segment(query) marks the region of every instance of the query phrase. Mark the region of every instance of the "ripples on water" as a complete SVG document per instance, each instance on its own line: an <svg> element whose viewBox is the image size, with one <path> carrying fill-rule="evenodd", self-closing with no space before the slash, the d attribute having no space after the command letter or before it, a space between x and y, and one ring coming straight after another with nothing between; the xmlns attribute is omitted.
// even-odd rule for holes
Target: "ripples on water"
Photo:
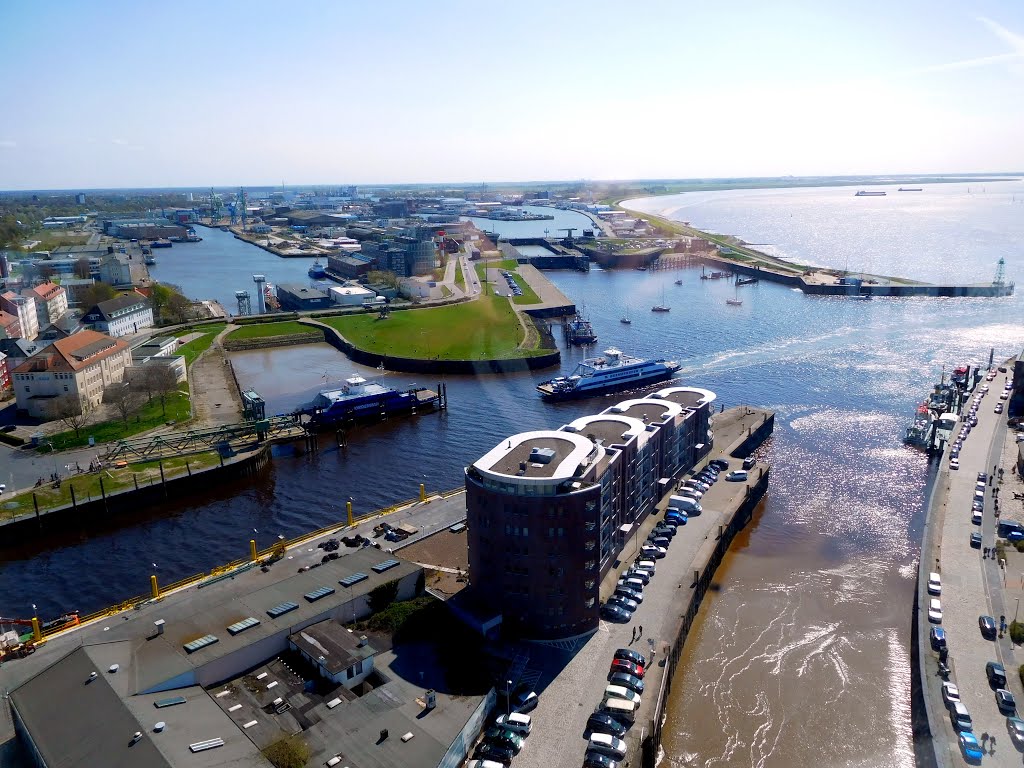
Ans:
<svg viewBox="0 0 1024 768"><path fill-rule="evenodd" d="M928 467L923 456L900 446L903 429L943 366L984 362L992 346L1000 358L1016 353L1024 343L1020 296L994 300L880 300L861 302L811 297L768 282L742 289L743 306L726 306L735 289L725 281L699 281L697 269L674 273L594 272L555 274L551 278L567 295L586 306L604 347L614 345L633 355L678 358L683 382L712 389L726 406L749 403L777 409L776 433L761 452L774 463L770 494L752 525L738 538L699 617L674 685L665 732L665 758L670 766L910 766L909 661L910 610ZM243 555L254 528L260 545L342 519L348 496L362 512L413 496L421 481L436 490L462 485L462 468L514 431L554 427L618 401L622 396L548 406L535 397L534 385L554 372L503 377L448 377L449 411L358 429L344 450L328 445L316 456L278 455L267 475L254 483L230 486L153 511L133 527L69 533L47 542L0 550L0 615L24 615L35 602L44 616L74 607L87 611L147 590L153 561L164 583ZM271 411L282 411L308 399L319 387L359 369L324 344L234 355L240 380L265 394ZM1009 275L1024 276L1024 263L1016 251L1001 252L1006 237L983 230L959 237L972 243L953 265L919 249L904 252L900 271L923 277L955 268L990 274L997 254L1007 256ZM889 246L858 229L856 251L881 253ZM563 373L594 351L564 350ZM731 228L756 242L760 219ZM672 313L650 313L664 293ZM396 373L386 379L407 386L412 377ZM913 220L901 223L915 243ZM686 213L699 226L699 205ZM633 325L618 323L627 307ZM819 260L841 257L831 250Z"/></svg>

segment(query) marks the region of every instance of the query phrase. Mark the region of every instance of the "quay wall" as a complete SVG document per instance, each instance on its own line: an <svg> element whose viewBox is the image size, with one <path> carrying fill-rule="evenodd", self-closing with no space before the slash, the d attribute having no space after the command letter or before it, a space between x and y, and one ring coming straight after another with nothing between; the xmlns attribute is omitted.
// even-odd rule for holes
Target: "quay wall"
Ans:
<svg viewBox="0 0 1024 768"><path fill-rule="evenodd" d="M196 490L209 489L211 485L261 474L268 466L271 460L270 447L266 444L246 454L222 460L220 465L193 471L136 488L119 490L93 499L80 499L75 503L43 510L0 521L0 528L6 538L19 535L30 536L67 527L78 527L133 512ZM74 485L74 476L62 481Z"/></svg>
<svg viewBox="0 0 1024 768"><path fill-rule="evenodd" d="M410 358L371 352L360 349L347 340L335 328L302 318L300 322L324 329L326 342L338 349L356 362L373 367L384 366L387 370L428 374L468 374L472 375L493 374L539 370L560 364L560 352L556 350L540 355L524 358L477 360L447 360Z"/></svg>
<svg viewBox="0 0 1024 768"><path fill-rule="evenodd" d="M223 347L227 352L243 351L264 348L288 346L322 342L324 338L324 334L317 332L308 332L310 333L293 334L244 339L235 339L225 338L222 342Z"/></svg>
<svg viewBox="0 0 1024 768"><path fill-rule="evenodd" d="M760 475L756 483L747 489L747 493L737 508L722 515L717 538L709 538L699 550L691 564L694 578L689 587L689 595L675 633L671 640L665 642L666 648L659 649L664 660L664 667L656 705L649 721L642 724L646 735L640 746L641 768L656 768L658 756L661 751L662 728L673 679L691 629L703 599L710 587L714 576L736 534L749 523L757 506L766 494L770 477L770 467L760 466ZM772 430L765 430L766 423L756 431L766 437ZM683 610L683 605L676 605L678 609ZM729 455L735 455L736 449Z"/></svg>

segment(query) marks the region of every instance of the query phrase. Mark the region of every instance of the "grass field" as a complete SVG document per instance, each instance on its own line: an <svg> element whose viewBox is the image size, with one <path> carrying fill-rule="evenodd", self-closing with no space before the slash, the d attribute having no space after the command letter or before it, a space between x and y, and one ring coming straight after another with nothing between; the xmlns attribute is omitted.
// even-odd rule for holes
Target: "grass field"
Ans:
<svg viewBox="0 0 1024 768"><path fill-rule="evenodd" d="M366 351L405 357L447 360L506 359L541 354L544 350L521 350L517 347L523 340L524 332L514 311L507 299L491 295L475 300L445 307L395 312L381 321L375 313L342 317L324 318L323 322L340 331L349 341Z"/></svg>
<svg viewBox="0 0 1024 768"><path fill-rule="evenodd" d="M461 289L465 290L465 281L464 274L462 269L461 264L457 264L455 271L455 284Z"/></svg>
<svg viewBox="0 0 1024 768"><path fill-rule="evenodd" d="M233 340L259 338L300 334L306 334L318 332L317 328L302 324L295 321L286 321L271 323L255 323L244 325L228 334L227 339Z"/></svg>
<svg viewBox="0 0 1024 768"><path fill-rule="evenodd" d="M226 322L202 326L195 329L184 329L175 333L175 337L181 337L194 332L200 332L204 335L189 342L179 348L177 354L184 356L186 360L186 365L190 367L195 360L213 344L214 337L226 328Z"/></svg>
<svg viewBox="0 0 1024 768"><path fill-rule="evenodd" d="M513 303L519 305L524 305L540 303L540 298L523 277L513 272L513 278L523 293L521 296L512 297Z"/></svg>
<svg viewBox="0 0 1024 768"><path fill-rule="evenodd" d="M80 503L102 497L98 478L103 477L103 491L107 494L134 487L136 479L140 487L160 482L159 462L151 461L131 464L123 468L109 468L100 473L73 475L64 479L58 490L48 483L38 488L6 500L0 507L0 518L8 518L34 512L33 492L36 496L41 510L53 508L71 504L71 488L74 488L76 501ZM163 461L165 478L169 478L217 465L219 459L217 453L213 451L182 457L169 458Z"/></svg>
<svg viewBox="0 0 1024 768"><path fill-rule="evenodd" d="M190 399L187 390L179 392L168 398L166 404L166 416L164 416L159 399L155 398L130 417L127 426L119 419L93 424L88 424L81 428L78 438L72 430L54 434L49 440L55 450L61 450L88 445L88 438L92 435L97 443L102 443L119 440L162 425L169 421L181 422L188 421L191 416Z"/></svg>

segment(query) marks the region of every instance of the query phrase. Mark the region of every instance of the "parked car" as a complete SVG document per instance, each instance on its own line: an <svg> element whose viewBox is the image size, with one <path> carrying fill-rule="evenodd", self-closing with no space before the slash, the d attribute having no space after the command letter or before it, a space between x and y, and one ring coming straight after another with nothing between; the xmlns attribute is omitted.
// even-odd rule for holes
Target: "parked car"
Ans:
<svg viewBox="0 0 1024 768"><path fill-rule="evenodd" d="M978 510L973 510L971 517L971 522L976 525L982 525L982 512Z"/></svg>
<svg viewBox="0 0 1024 768"><path fill-rule="evenodd" d="M513 703L514 712L521 714L533 710L539 704L539 698L537 693L528 689L522 689L514 696Z"/></svg>
<svg viewBox="0 0 1024 768"><path fill-rule="evenodd" d="M957 701L951 704L949 708L951 723L955 731L971 731L973 728L973 722L969 712L962 702Z"/></svg>
<svg viewBox="0 0 1024 768"><path fill-rule="evenodd" d="M643 602L643 593L641 590L635 589L629 586L620 585L616 587L615 593L626 597L640 604Z"/></svg>
<svg viewBox="0 0 1024 768"><path fill-rule="evenodd" d="M931 628L930 635L931 645L933 649L937 651L946 647L947 643L945 630L941 627L936 626Z"/></svg>
<svg viewBox="0 0 1024 768"><path fill-rule="evenodd" d="M971 731L964 731L959 734L958 741L965 760L979 762L982 760L984 753L976 736Z"/></svg>
<svg viewBox="0 0 1024 768"><path fill-rule="evenodd" d="M728 473L725 480L732 482L745 482L748 478L748 472L745 470L735 470Z"/></svg>
<svg viewBox="0 0 1024 768"><path fill-rule="evenodd" d="M638 676L623 672L613 671L608 677L607 683L622 686L629 689L640 695L644 693L644 683Z"/></svg>
<svg viewBox="0 0 1024 768"><path fill-rule="evenodd" d="M942 619L941 601L937 598L933 598L929 601L928 616L930 622L937 623L941 623Z"/></svg>
<svg viewBox="0 0 1024 768"><path fill-rule="evenodd" d="M523 737L499 726L495 725L485 729L483 736L485 741L496 744L511 747L517 755L522 748L524 741Z"/></svg>
<svg viewBox="0 0 1024 768"><path fill-rule="evenodd" d="M587 719L587 730L593 733L609 733L613 736L623 736L626 732L626 726L621 723L613 717L602 712L596 712Z"/></svg>
<svg viewBox="0 0 1024 768"><path fill-rule="evenodd" d="M474 752L474 758L484 760L492 760L506 765L510 764L514 756L514 750L510 747L485 741L478 745Z"/></svg>
<svg viewBox="0 0 1024 768"><path fill-rule="evenodd" d="M949 469L954 470L959 470L959 462L958 457L954 456L949 459Z"/></svg>
<svg viewBox="0 0 1024 768"><path fill-rule="evenodd" d="M623 577L627 579L638 579L646 586L649 584L651 576L647 571L639 569L630 568L630 569L623 573Z"/></svg>
<svg viewBox="0 0 1024 768"><path fill-rule="evenodd" d="M942 698L948 710L954 703L961 701L959 690L957 684L947 681L942 684Z"/></svg>
<svg viewBox="0 0 1024 768"><path fill-rule="evenodd" d="M652 556L657 559L664 558L667 554L667 550L661 547L657 547L652 545L644 545L641 549L641 554L648 556Z"/></svg>
<svg viewBox="0 0 1024 768"><path fill-rule="evenodd" d="M616 606L631 613L635 612L640 605L632 599L616 594L614 594L607 599L607 604Z"/></svg>
<svg viewBox="0 0 1024 768"><path fill-rule="evenodd" d="M614 653L614 658L623 659L630 661L636 664L643 664L646 658L640 653L632 649L626 648L619 648Z"/></svg>
<svg viewBox="0 0 1024 768"><path fill-rule="evenodd" d="M980 549L982 545L982 534L978 532L973 532L970 536L970 545L971 547Z"/></svg>
<svg viewBox="0 0 1024 768"><path fill-rule="evenodd" d="M583 764L584 768L617 768L618 763L610 757L601 753L588 750L585 754Z"/></svg>
<svg viewBox="0 0 1024 768"><path fill-rule="evenodd" d="M588 747L591 750L619 760L624 759L626 752L626 744L620 739L609 734L595 733L590 736Z"/></svg>
<svg viewBox="0 0 1024 768"><path fill-rule="evenodd" d="M504 768L504 764L500 762L492 760L480 759L475 759L467 761L466 768Z"/></svg>
<svg viewBox="0 0 1024 768"><path fill-rule="evenodd" d="M1024 720L1014 716L1007 718L1007 729L1014 743L1019 747L1024 746Z"/></svg>
<svg viewBox="0 0 1024 768"><path fill-rule="evenodd" d="M986 675L990 684L995 688L1006 688L1006 680L1005 669L1001 663L991 661L986 664Z"/></svg>
<svg viewBox="0 0 1024 768"><path fill-rule="evenodd" d="M979 617L979 626L982 636L987 639L996 639L997 627L994 617L983 615Z"/></svg>
<svg viewBox="0 0 1024 768"><path fill-rule="evenodd" d="M625 659L613 659L610 666L610 674L620 672L633 675L638 678L642 679L644 675L644 666Z"/></svg>
<svg viewBox="0 0 1024 768"><path fill-rule="evenodd" d="M525 736L530 734L532 727L532 721L529 715L518 713L511 713L509 714L502 714L497 717L496 722L498 726Z"/></svg>
<svg viewBox="0 0 1024 768"><path fill-rule="evenodd" d="M930 572L927 587L929 594L936 595L941 594L941 577L939 573L935 572Z"/></svg>
<svg viewBox="0 0 1024 768"><path fill-rule="evenodd" d="M609 603L605 603L600 610L600 617L606 620L617 623L626 623L630 621L632 616L630 612L616 605Z"/></svg>
<svg viewBox="0 0 1024 768"><path fill-rule="evenodd" d="M1015 714L1016 710L1015 700L1013 694L1004 688L1000 688L995 691L995 695L997 706L1002 713L1006 713Z"/></svg>
<svg viewBox="0 0 1024 768"><path fill-rule="evenodd" d="M720 459L715 459L709 462L709 466L724 471L729 469L729 465L728 461L718 458Z"/></svg>

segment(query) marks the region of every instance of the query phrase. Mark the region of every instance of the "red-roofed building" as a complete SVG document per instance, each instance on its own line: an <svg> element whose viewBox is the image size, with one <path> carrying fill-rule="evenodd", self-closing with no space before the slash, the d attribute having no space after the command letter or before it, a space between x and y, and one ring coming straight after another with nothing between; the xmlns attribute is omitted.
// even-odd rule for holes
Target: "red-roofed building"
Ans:
<svg viewBox="0 0 1024 768"><path fill-rule="evenodd" d="M45 282L32 288L23 290L21 295L34 297L35 301L39 328L44 328L60 319L68 309L68 300L67 293L63 287L51 282Z"/></svg>
<svg viewBox="0 0 1024 768"><path fill-rule="evenodd" d="M17 316L5 311L0 310L0 337L12 339L15 338L21 338L21 331L20 322Z"/></svg>
<svg viewBox="0 0 1024 768"><path fill-rule="evenodd" d="M102 402L104 388L124 380L125 368L131 365L131 352L127 342L94 331L86 330L54 342L15 368L12 375L18 410L38 419L53 419L55 407L69 400L76 402L83 408L94 408Z"/></svg>

